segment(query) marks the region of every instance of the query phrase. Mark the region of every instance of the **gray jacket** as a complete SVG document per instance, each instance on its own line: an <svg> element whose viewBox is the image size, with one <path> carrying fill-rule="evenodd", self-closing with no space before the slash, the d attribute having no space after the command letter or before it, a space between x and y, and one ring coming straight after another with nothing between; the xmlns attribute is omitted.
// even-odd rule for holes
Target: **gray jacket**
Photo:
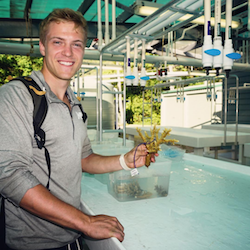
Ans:
<svg viewBox="0 0 250 250"><path fill-rule="evenodd" d="M44 149L38 149L36 142L33 136L34 132L33 127L33 104L31 96L24 84L19 81L13 81L6 84L0 88L0 194L7 198L5 205L6 217L6 241L10 248L25 249L57 248L64 245L72 241L79 236L79 233L72 230L63 228L33 215L19 207L19 203L24 195L29 189L34 187L39 184L46 186L48 179L48 170L44 154ZM48 112L42 127L46 134L46 147L50 153L51 167L50 192L57 197L65 202L70 204L77 208L80 208L81 187L80 186L82 174L81 165L81 159L89 156L92 152L91 146L87 134L87 125L82 120L80 108L74 104L79 103L69 87L67 91L72 107L71 112L66 104L57 98L46 83L41 71L32 72L31 76L38 84L41 88L45 86L46 92L46 97L48 101Z"/></svg>

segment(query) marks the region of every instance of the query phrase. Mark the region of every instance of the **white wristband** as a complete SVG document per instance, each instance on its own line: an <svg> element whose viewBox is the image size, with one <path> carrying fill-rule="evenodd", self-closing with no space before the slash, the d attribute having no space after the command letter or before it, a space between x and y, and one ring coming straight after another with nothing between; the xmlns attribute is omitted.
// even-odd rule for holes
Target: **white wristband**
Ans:
<svg viewBox="0 0 250 250"><path fill-rule="evenodd" d="M128 171L132 169L128 167L125 162L124 155L125 154L121 154L120 158L119 159L120 165L121 165L123 169Z"/></svg>

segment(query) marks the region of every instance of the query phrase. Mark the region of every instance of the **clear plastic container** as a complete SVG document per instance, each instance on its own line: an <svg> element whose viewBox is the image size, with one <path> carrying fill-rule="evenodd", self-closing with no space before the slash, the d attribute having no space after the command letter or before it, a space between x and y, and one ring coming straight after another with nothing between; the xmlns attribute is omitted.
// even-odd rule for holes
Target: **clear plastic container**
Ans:
<svg viewBox="0 0 250 250"><path fill-rule="evenodd" d="M109 174L108 190L111 195L116 199L121 202L132 201L137 200L154 198L167 196L169 191L169 183L170 177L171 161L164 159L164 161L155 162L150 165L149 168L145 167L138 168L139 174L133 177L131 175L130 171L123 170L115 172Z"/></svg>

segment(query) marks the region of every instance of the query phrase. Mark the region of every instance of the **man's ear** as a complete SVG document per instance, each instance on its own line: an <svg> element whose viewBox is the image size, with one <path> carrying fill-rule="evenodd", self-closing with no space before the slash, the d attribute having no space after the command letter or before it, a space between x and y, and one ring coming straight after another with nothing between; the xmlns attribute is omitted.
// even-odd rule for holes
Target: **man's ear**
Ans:
<svg viewBox="0 0 250 250"><path fill-rule="evenodd" d="M41 56L45 56L45 47L41 41L39 41L39 45L40 53L43 55Z"/></svg>

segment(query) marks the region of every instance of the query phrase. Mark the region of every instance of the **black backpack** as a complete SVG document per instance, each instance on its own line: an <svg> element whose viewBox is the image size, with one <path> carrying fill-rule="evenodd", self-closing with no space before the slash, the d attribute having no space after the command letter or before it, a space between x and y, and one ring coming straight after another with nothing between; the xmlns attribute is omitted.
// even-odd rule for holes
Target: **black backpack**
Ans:
<svg viewBox="0 0 250 250"><path fill-rule="evenodd" d="M45 93L31 77L19 77L12 80L18 80L22 81L27 88L32 97L33 102L34 106L33 116L34 136L39 149L45 148L45 156L48 169L48 181L46 187L49 191L49 184L51 172L51 168L49 152L45 146L46 137L45 133L41 128L46 116L48 108L47 99L46 101ZM5 217L4 198L2 197L0 217L0 245L1 249L5 249ZM84 124L87 119L87 114L83 110L81 104L78 105L82 113L82 117Z"/></svg>

